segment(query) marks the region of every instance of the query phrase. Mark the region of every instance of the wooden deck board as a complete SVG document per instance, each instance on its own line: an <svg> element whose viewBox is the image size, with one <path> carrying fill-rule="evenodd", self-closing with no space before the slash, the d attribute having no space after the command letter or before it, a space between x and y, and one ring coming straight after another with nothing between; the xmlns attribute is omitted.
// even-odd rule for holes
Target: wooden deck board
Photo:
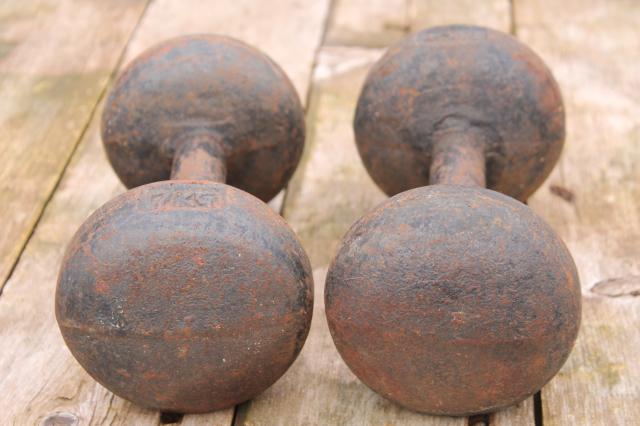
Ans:
<svg viewBox="0 0 640 426"><path fill-rule="evenodd" d="M77 421L81 424L158 424L158 413L137 407L112 394L92 380L74 360L64 345L54 318L53 299L58 268L65 246L75 231L91 212L124 189L109 166L100 143L99 114L94 117L57 190L47 207L0 298L0 398L4 420L17 424L38 424L46 420L50 424ZM126 56L126 62L146 47L165 38L184 33L203 32L223 32L252 43L272 56L287 72L304 101L315 53L315 46L319 44L328 3L315 1L283 0L262 3L234 0L216 3L192 0L155 1L148 9L136 32ZM186 424L231 424L234 409L200 416L185 416L182 422ZM246 22L248 12L255 14L252 21ZM258 17L269 15L271 20L259 20Z"/></svg>
<svg viewBox="0 0 640 426"><path fill-rule="evenodd" d="M157 424L157 413L139 408L111 394L89 377L69 353L58 330L53 311L53 301L58 268L67 242L85 218L108 199L122 191L122 187L106 161L102 160L104 154L99 140L98 121L94 120L73 158L58 189L43 215L0 299L0 344L3 349L0 356L0 402L5 418L18 425L38 424L46 420L54 424L64 418L75 419L83 424L129 424L150 425Z"/></svg>
<svg viewBox="0 0 640 426"><path fill-rule="evenodd" d="M451 3L437 0L334 0L324 43L316 57L330 0L280 0L268 3L249 0L153 0L127 46L124 63L157 41L183 33L216 32L234 36L265 50L286 70L304 101L311 92L307 115L307 144L304 157L286 195L283 214L301 238L314 266L315 298L313 327L300 357L282 379L263 394L237 409L235 425L412 425L467 425L467 419L423 416L403 409L370 391L345 366L332 343L324 315L323 291L326 269L344 233L357 218L385 198L369 178L356 153L351 126L356 99L367 69L391 43L423 27L453 23L472 23L514 32L544 58L560 82L566 104L568 136L561 162L528 204L558 231L576 258L584 293L583 324L575 350L564 368L542 391L542 418L544 425L603 425L634 424L640 416L640 333L640 243L640 3L634 0L563 0L459 0ZM146 2L89 2L30 0L0 4L0 156L7 162L0 172L0 219L5 219L9 231L0 236L0 286L25 247L0 299L0 423L27 424L159 424L159 414L128 403L99 386L75 362L62 342L53 314L53 296L60 259L70 236L91 212L124 189L107 163L99 140L97 115L84 130ZM535 425L533 398L488 417L490 425ZM183 425L231 425L233 409L205 415L185 415ZM51 199L52 194L72 152L73 157Z"/></svg>
<svg viewBox="0 0 640 426"><path fill-rule="evenodd" d="M146 0L106 2L80 2L69 0L23 0L0 2L0 145L0 158L4 161L0 171L0 221L4 228L0 235L0 290L4 284L80 138L136 24L145 7Z"/></svg>
<svg viewBox="0 0 640 426"><path fill-rule="evenodd" d="M533 397L527 399L519 404L491 414L489 417L489 425L494 426L535 426L534 403Z"/></svg>
<svg viewBox="0 0 640 426"><path fill-rule="evenodd" d="M353 138L351 123L359 90L369 67L384 51L377 46L385 46L404 36L406 32L423 26L460 22L489 26L506 32L511 29L509 2L494 1L486 3L466 2L455 7L443 2L394 2L392 6L385 2L351 2L337 1L327 31L327 45L321 50L316 68L308 120L309 131L304 158L289 188L284 208L284 216L300 237L315 269L315 305L312 329L301 356L281 380L259 397L241 407L238 418L240 424L254 425L271 424L360 424L364 425L405 424L464 425L467 420L425 416L402 409L377 395L360 382L343 363L333 345L326 323L323 300L324 274L333 255L337 250L342 236L354 221L371 208L386 198L368 176L359 159ZM533 400L529 400L494 417L491 424L518 425L533 425Z"/></svg>
<svg viewBox="0 0 640 426"><path fill-rule="evenodd" d="M325 45L330 46L361 47L377 48L386 47L413 32L432 26L454 24L467 24L480 25L508 32L512 29L510 0L459 0L446 2L441 0L334 0L333 11L327 30Z"/></svg>
<svg viewBox="0 0 640 426"><path fill-rule="evenodd" d="M479 25L510 33L512 26L510 0L460 0L452 1L430 0L410 0L410 31L414 32L429 27L444 25L463 24Z"/></svg>
<svg viewBox="0 0 640 426"><path fill-rule="evenodd" d="M577 344L565 367L542 391L543 420L545 425L586 424L595 425L636 424L640 416L640 368L638 352L640 345L640 300L636 297L640 283L640 39L638 23L640 19L640 3L631 0L586 2L575 0L557 2L549 0L515 2L515 18L518 36L542 56L554 72L563 92L567 118L567 140L560 163L543 188L536 193L530 203L561 235L571 250L579 270L584 295L582 325Z"/></svg>
<svg viewBox="0 0 640 426"><path fill-rule="evenodd" d="M410 4L409 0L334 0L324 45L335 46L370 47L370 48L385 47L394 42L399 40L405 36L410 27Z"/></svg>

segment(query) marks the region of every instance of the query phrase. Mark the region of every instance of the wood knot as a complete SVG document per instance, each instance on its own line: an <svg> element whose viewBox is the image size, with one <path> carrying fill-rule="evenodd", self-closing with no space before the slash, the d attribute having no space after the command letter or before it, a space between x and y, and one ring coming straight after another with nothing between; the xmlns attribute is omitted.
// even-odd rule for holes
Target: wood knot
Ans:
<svg viewBox="0 0 640 426"><path fill-rule="evenodd" d="M634 296L640 296L640 275L630 275L626 276L602 280L593 285L590 292L604 296L611 297Z"/></svg>
<svg viewBox="0 0 640 426"><path fill-rule="evenodd" d="M552 194L557 196L569 203L575 203L575 193L569 189L565 187L558 185L550 185L549 189Z"/></svg>
<svg viewBox="0 0 640 426"><path fill-rule="evenodd" d="M43 426L75 426L79 424L79 418L75 414L67 412L58 412L51 414L44 418L41 424Z"/></svg>

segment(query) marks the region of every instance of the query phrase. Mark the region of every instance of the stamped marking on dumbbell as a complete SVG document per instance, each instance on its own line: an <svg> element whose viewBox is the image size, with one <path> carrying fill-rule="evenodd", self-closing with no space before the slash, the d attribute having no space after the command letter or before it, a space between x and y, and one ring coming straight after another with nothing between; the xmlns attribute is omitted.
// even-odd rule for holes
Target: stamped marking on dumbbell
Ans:
<svg viewBox="0 0 640 426"><path fill-rule="evenodd" d="M219 201L213 193L190 191L184 192L178 190L168 193L158 193L151 195L151 201L153 208L160 209L168 205L176 208L185 207L197 208L204 207L209 208L223 205Z"/></svg>

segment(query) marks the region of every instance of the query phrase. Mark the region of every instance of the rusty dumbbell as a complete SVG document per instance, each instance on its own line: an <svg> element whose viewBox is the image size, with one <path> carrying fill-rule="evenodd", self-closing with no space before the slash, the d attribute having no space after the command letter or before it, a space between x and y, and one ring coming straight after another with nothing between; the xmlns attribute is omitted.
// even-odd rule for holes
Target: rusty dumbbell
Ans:
<svg viewBox="0 0 640 426"><path fill-rule="evenodd" d="M522 203L546 178L559 156L564 141L564 112L559 88L547 67L530 49L508 35L479 27L451 26L422 31L393 46L372 68L360 96L354 122L357 145L364 164L374 180L391 198L364 216L350 229L328 272L325 295L327 317L334 342L345 362L364 383L385 397L411 409L432 414L465 415L492 411L519 402L539 390L562 367L575 341L580 323L581 296L576 267L566 247L554 231Z"/></svg>
<svg viewBox="0 0 640 426"><path fill-rule="evenodd" d="M67 248L59 276L56 298L56 316L66 344L82 366L99 382L118 395L143 406L177 412L204 412L228 407L254 397L276 381L295 360L308 334L312 312L312 279L308 258L290 227L264 203L283 189L299 161L304 143L304 115L295 90L281 69L262 53L238 41L220 36L191 36L162 43L138 57L118 79L108 99L102 116L102 138L111 164L129 190L101 207L82 225Z"/></svg>

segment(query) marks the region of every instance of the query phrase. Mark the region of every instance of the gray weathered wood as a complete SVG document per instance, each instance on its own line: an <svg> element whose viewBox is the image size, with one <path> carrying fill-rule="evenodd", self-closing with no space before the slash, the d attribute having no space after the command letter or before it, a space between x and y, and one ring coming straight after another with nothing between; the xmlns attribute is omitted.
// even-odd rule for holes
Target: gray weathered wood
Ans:
<svg viewBox="0 0 640 426"><path fill-rule="evenodd" d="M410 0L334 0L326 36L325 45L336 46L385 47L404 37L410 29Z"/></svg>
<svg viewBox="0 0 640 426"><path fill-rule="evenodd" d="M107 163L99 138L99 113L94 118L68 168L0 298L0 383L0 402L4 421L17 424L37 424L46 420L50 424L77 421L81 424L158 424L158 413L138 407L110 393L87 375L72 357L63 342L55 323L53 303L57 272L65 246L77 228L91 212L124 189ZM135 35L126 55L126 63L143 49L168 37L191 32L226 32L255 45L275 58L289 75L304 101L316 45L319 41L327 5L323 2L290 0L258 3L238 0L221 2L163 0L152 3ZM183 424L230 424L234 414L232 408L212 414L184 416ZM257 19L269 15L271 20Z"/></svg>
<svg viewBox="0 0 640 426"><path fill-rule="evenodd" d="M542 391L544 425L587 424L593 425L636 424L640 415L640 372L637 353L640 301L633 296L640 273L640 171L640 38L638 34L640 3L631 0L586 2L575 0L557 2L550 0L514 2L517 34L544 58L558 79L564 96L567 118L567 141L560 163L543 188L532 198L530 203L563 237L576 260L584 292L583 321L577 345L565 367Z"/></svg>
<svg viewBox="0 0 640 426"><path fill-rule="evenodd" d="M314 81L308 118L309 134L305 155L286 197L284 215L302 241L314 267L315 295L314 315L311 332L299 358L281 380L253 401L239 408L238 424L255 425L329 424L372 425L400 424L407 425L464 425L466 420L440 417L429 417L406 410L386 400L369 389L355 377L341 359L334 346L328 330L324 313L323 292L326 269L344 233L355 220L386 197L373 183L361 164L352 137L351 120L359 89L369 66L383 51L357 48L327 47L320 53L318 69L322 69L322 79Z"/></svg>
<svg viewBox="0 0 640 426"><path fill-rule="evenodd" d="M467 24L484 26L506 32L511 31L511 5L509 0L460 0L452 1L430 0L415 0L410 2L410 14L411 20L410 27L411 33L428 27L457 24Z"/></svg>
<svg viewBox="0 0 640 426"><path fill-rule="evenodd" d="M594 424L635 424L640 415L640 365L638 359L640 312L637 295L640 287L640 99L640 39L638 35L640 3L630 0L584 2L580 0L515 0L516 34L544 58L560 82L567 108L568 139L560 164L529 204L559 232L576 258L585 295L582 330L576 347L564 369L542 390L543 416L545 425ZM323 286L325 271L343 233L359 216L385 198L368 177L357 156L351 128L355 100L368 66L382 54L380 48L421 27L450 23L476 23L504 30L510 26L508 0L442 2L435 0L367 2L336 0L325 47L320 52L308 119L308 145L284 207L284 214L305 243L314 267L316 302L311 333L299 359L281 381L238 411L237 424L267 425L278 424L466 424L466 419L436 418L415 414L388 402L362 385L341 360L332 343L324 317ZM0 154L6 170L0 172L0 218L9 213L7 232L0 237L0 276L15 261L76 143L116 61L116 41L123 43L143 8L143 2L86 2L30 0L0 5ZM58 266L66 243L86 216L108 199L124 190L107 164L99 141L96 116L87 130L59 186L28 243L0 299L0 401L3 424L159 424L158 413L136 407L103 389L78 366L65 347L53 319L53 294ZM327 10L327 1L280 0L275 2L229 1L214 4L204 0L154 0L127 50L125 62L158 40L188 32L220 32L233 35L266 50L288 73L305 99L310 70ZM532 399L490 416L491 425L534 425ZM182 424L230 424L233 410L184 418ZM26 176L24 187L16 186L17 176ZM97 10L101 12L102 24L95 24Z"/></svg>
<svg viewBox="0 0 640 426"><path fill-rule="evenodd" d="M418 29L424 26L458 22L479 24L505 31L510 30L510 15L509 2L505 0L486 3L445 4L436 2L352 2L338 1L334 6L326 41L329 46L321 50L315 72L316 76L309 119L311 129L303 162L290 187L283 213L301 238L310 256L313 265L321 276L338 247L341 236L355 220L385 197L373 184L361 164L353 142L351 122L360 85L368 67L382 54L382 50L366 48L373 46L385 46L403 37L409 29ZM362 385L344 365L334 348L325 323L324 311L317 308L321 302L324 277L320 283L316 276L316 307L312 331L300 358L283 379L258 399L242 407L239 420L248 424L266 424L263 419L278 419L279 424L387 424L424 423L463 424L463 419L433 418L412 413L382 399ZM533 401L529 400L494 417L494 424L533 424ZM351 390L345 395L344 387Z"/></svg>
<svg viewBox="0 0 640 426"><path fill-rule="evenodd" d="M80 138L129 38L145 7L147 0L122 1L110 3L101 1L43 0L22 0L0 2L0 115L0 219L4 229L0 234L0 290L6 280Z"/></svg>

